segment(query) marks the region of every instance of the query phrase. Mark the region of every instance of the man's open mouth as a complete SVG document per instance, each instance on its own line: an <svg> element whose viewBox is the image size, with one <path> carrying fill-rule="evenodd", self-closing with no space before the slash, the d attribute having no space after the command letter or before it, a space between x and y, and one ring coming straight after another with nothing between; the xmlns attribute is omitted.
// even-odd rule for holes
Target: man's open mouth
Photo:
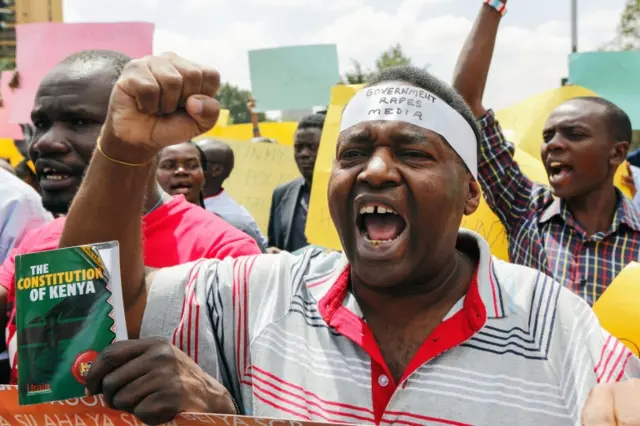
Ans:
<svg viewBox="0 0 640 426"><path fill-rule="evenodd" d="M551 183L560 181L565 178L573 171L572 167L563 163L556 161L552 161L548 163L549 178Z"/></svg>
<svg viewBox="0 0 640 426"><path fill-rule="evenodd" d="M402 234L406 227L406 222L396 211L389 207L379 204L368 204L360 208L357 220L357 226L365 240L375 246L395 240Z"/></svg>
<svg viewBox="0 0 640 426"><path fill-rule="evenodd" d="M188 182L181 182L179 183L173 184L170 186L171 190L176 191L182 192L186 192L192 189L193 188L193 184Z"/></svg>
<svg viewBox="0 0 640 426"><path fill-rule="evenodd" d="M67 179L71 177L71 175L60 172L53 168L46 167L41 170L40 176L41 180L54 181L61 181Z"/></svg>

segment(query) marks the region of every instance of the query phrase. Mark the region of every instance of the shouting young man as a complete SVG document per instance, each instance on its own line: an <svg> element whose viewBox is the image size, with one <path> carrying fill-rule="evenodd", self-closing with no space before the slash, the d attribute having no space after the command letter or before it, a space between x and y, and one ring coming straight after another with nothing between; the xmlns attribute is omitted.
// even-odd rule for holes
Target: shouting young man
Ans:
<svg viewBox="0 0 640 426"><path fill-rule="evenodd" d="M581 299L538 271L492 259L488 244L472 232L458 231L463 215L473 213L479 204L476 146L480 137L471 111L453 90L425 72L414 68L397 68L381 72L351 100L344 111L328 193L330 213L340 235L345 255L309 249L297 255L286 253L232 259L199 261L167 269L147 270L142 263L140 221L148 163L162 147L189 139L214 125L220 107L213 97L219 85L219 73L171 55L132 61L115 86L100 143L69 216L61 242L62 246L119 239L123 258L122 281L130 337L157 337L117 343L106 350L93 365L87 379L90 393L103 393L109 405L134 413L145 423L162 424L181 412L245 413L256 416L364 424L498 424L510 419L519 425L576 425L591 389L599 383L617 382L639 373L640 362L620 343L602 330L590 308ZM640 409L624 398L640 395L638 380L598 389L586 412L588 423L614 413L633 417Z"/></svg>
<svg viewBox="0 0 640 426"><path fill-rule="evenodd" d="M554 110L546 122L542 136L541 157L547 172L551 188L532 182L522 171L514 159L514 146L507 142L493 112L482 107L482 98L491 61L501 13L488 3L484 4L461 53L454 79L454 87L464 98L478 119L482 134L480 146L479 179L486 200L506 228L509 242L509 255L512 262L535 268L549 275L593 305L625 266L640 258L640 211L614 187L613 179L617 169L625 160L632 135L632 126L627 114L610 102L601 98L589 97L570 100Z"/></svg>

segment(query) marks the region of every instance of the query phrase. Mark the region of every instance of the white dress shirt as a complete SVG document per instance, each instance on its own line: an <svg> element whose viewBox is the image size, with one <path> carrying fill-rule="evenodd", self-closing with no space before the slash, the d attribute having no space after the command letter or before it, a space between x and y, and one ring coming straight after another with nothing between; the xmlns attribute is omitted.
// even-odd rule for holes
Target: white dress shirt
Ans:
<svg viewBox="0 0 640 426"><path fill-rule="evenodd" d="M253 231L252 233L260 237L261 242L266 248L268 244L267 239L261 232L259 227L249 212L241 205L231 198L225 190L222 190L219 194L205 199L204 200L205 209L223 218L234 218L234 223L241 223L245 226Z"/></svg>
<svg viewBox="0 0 640 426"><path fill-rule="evenodd" d="M18 245L26 233L47 223L53 219L52 215L43 208L40 195L30 186L4 169L0 169L0 262L3 262L13 248Z"/></svg>

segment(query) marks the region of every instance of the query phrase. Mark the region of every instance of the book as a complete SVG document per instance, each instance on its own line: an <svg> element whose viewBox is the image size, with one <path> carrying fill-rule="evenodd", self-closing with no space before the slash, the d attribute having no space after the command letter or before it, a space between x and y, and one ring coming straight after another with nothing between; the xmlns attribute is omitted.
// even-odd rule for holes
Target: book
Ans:
<svg viewBox="0 0 640 426"><path fill-rule="evenodd" d="M116 341L127 339L127 335L120 274L119 249L117 242L108 242L16 256L16 306L19 404L26 405L85 396L86 376L92 363L101 351Z"/></svg>

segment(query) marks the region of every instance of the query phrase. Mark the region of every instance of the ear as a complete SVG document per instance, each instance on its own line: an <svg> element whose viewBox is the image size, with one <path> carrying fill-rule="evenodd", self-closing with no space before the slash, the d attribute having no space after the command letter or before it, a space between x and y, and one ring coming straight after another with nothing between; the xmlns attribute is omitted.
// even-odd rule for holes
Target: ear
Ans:
<svg viewBox="0 0 640 426"><path fill-rule="evenodd" d="M465 208L464 215L468 216L474 213L478 208L480 203L481 191L479 183L475 179L471 178L468 183L469 187Z"/></svg>
<svg viewBox="0 0 640 426"><path fill-rule="evenodd" d="M212 177L216 178L220 176L224 173L224 167L220 164L214 164L210 166L209 167L209 175Z"/></svg>
<svg viewBox="0 0 640 426"><path fill-rule="evenodd" d="M609 163L612 168L616 169L626 160L629 149L630 143L625 141L621 142L614 142L609 152Z"/></svg>

